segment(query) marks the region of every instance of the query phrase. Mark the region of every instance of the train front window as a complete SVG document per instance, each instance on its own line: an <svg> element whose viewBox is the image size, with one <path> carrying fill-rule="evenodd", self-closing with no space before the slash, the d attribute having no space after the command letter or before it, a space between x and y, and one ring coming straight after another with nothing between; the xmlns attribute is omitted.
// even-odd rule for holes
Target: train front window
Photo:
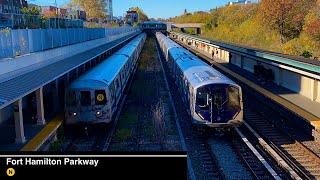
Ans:
<svg viewBox="0 0 320 180"><path fill-rule="evenodd" d="M217 110L221 110L222 108L223 103L222 98L222 93L214 93L213 97L214 99L213 104L213 108Z"/></svg>
<svg viewBox="0 0 320 180"><path fill-rule="evenodd" d="M80 102L81 102L81 106L91 106L91 95L90 91L81 91L80 93L81 97Z"/></svg>
<svg viewBox="0 0 320 180"><path fill-rule="evenodd" d="M239 111L241 108L240 101L239 88L238 88L234 86L229 86L228 89L228 110L235 110Z"/></svg>
<svg viewBox="0 0 320 180"><path fill-rule="evenodd" d="M106 103L106 95L105 90L95 90L95 105L105 105Z"/></svg>
<svg viewBox="0 0 320 180"><path fill-rule="evenodd" d="M76 106L76 96L74 91L68 91L66 97L66 104L69 106Z"/></svg>
<svg viewBox="0 0 320 180"><path fill-rule="evenodd" d="M209 96L207 88L198 88L196 98L196 105L202 110L209 110Z"/></svg>

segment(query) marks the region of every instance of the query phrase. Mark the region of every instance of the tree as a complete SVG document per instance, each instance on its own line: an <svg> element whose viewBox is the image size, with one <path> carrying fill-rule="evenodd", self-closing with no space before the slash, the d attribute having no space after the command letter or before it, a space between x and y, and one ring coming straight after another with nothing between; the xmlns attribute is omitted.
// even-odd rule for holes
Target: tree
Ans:
<svg viewBox="0 0 320 180"><path fill-rule="evenodd" d="M87 13L87 17L90 18L96 18L105 19L106 17L106 1L104 0L72 0L71 2L66 5L69 7L75 7L85 11Z"/></svg>
<svg viewBox="0 0 320 180"><path fill-rule="evenodd" d="M306 19L305 17L306 22L303 28L307 35L314 39L318 41L320 41L320 5L316 5L318 6L314 7L306 17Z"/></svg>
<svg viewBox="0 0 320 180"><path fill-rule="evenodd" d="M45 12L47 13L43 14L44 17L49 18L56 18L56 13L53 11L48 11L50 12Z"/></svg>
<svg viewBox="0 0 320 180"><path fill-rule="evenodd" d="M41 11L39 7L37 6L31 8L23 7L21 10L21 11L23 14L36 15L40 15L40 11Z"/></svg>
<svg viewBox="0 0 320 180"><path fill-rule="evenodd" d="M280 35L281 43L284 43L291 39L298 37L303 29L304 18L307 14L310 7L314 6L317 0L261 0L261 4L259 12L263 23L268 26L278 31Z"/></svg>
<svg viewBox="0 0 320 180"><path fill-rule="evenodd" d="M139 16L139 22L143 22L148 20L148 16L142 11L143 10L138 7L131 7L130 10L133 11L137 11Z"/></svg>
<svg viewBox="0 0 320 180"><path fill-rule="evenodd" d="M45 21L40 13L41 11L39 7L37 6L30 8L23 7L21 10L21 12L25 15L23 16L24 20L24 27L27 28L37 28L44 27L45 25L44 23Z"/></svg>

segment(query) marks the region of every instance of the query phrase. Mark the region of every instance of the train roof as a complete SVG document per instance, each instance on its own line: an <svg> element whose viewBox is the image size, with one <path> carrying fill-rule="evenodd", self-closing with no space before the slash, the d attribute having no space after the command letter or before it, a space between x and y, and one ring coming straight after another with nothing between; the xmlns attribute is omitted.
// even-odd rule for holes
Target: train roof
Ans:
<svg viewBox="0 0 320 180"><path fill-rule="evenodd" d="M109 57L84 74L82 75L69 85L69 88L75 89L82 88L102 88L106 86L109 86L116 76L126 63L133 53L136 47L135 45L139 44L140 41L144 38L145 34L143 33L137 37L118 51L113 55Z"/></svg>
<svg viewBox="0 0 320 180"><path fill-rule="evenodd" d="M94 87L98 88L100 86L101 88L107 86L109 86L112 81L122 68L128 59L127 55L121 54L116 54L111 56L107 59L103 61L95 67L91 69L87 72L74 81L69 87L70 88L76 89L81 88L87 88Z"/></svg>
<svg viewBox="0 0 320 180"><path fill-rule="evenodd" d="M183 72L186 78L187 78L194 88L207 84L216 83L224 83L238 85L218 71L201 60L196 56L184 48L180 46L181 47L170 48L169 51L170 55L174 58L177 64ZM157 36L160 40L164 42L166 47L173 47L172 43L176 44L178 43L176 43L162 34L157 34Z"/></svg>
<svg viewBox="0 0 320 180"><path fill-rule="evenodd" d="M181 46L170 39L169 38L165 38L167 37L161 33L157 32L156 35L157 35L157 39L160 41L161 41L166 44L167 49L169 49L175 47L182 48Z"/></svg>

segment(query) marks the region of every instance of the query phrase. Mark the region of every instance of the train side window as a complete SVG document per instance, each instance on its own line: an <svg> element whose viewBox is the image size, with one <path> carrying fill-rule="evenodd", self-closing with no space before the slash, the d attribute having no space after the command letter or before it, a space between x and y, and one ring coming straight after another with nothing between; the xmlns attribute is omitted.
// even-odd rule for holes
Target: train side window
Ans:
<svg viewBox="0 0 320 180"><path fill-rule="evenodd" d="M112 84L111 86L110 84L109 89L112 100L114 97L114 92Z"/></svg>
<svg viewBox="0 0 320 180"><path fill-rule="evenodd" d="M214 93L213 98L214 99L213 102L213 108L217 110L221 110L224 103L223 104L222 97L222 93Z"/></svg>
<svg viewBox="0 0 320 180"><path fill-rule="evenodd" d="M238 88L233 86L229 86L228 89L228 110L239 110L241 109L240 104L240 99L239 90Z"/></svg>
<svg viewBox="0 0 320 180"><path fill-rule="evenodd" d="M68 91L67 93L66 100L66 104L69 106L76 106L76 95L74 91Z"/></svg>
<svg viewBox="0 0 320 180"><path fill-rule="evenodd" d="M89 91L81 91L80 94L81 100L80 98L81 106L91 106L91 92Z"/></svg>
<svg viewBox="0 0 320 180"><path fill-rule="evenodd" d="M118 86L118 82L116 78L114 82L114 90L117 91Z"/></svg>
<svg viewBox="0 0 320 180"><path fill-rule="evenodd" d="M105 90L95 90L95 105L105 105L107 101L106 99L106 95Z"/></svg>
<svg viewBox="0 0 320 180"><path fill-rule="evenodd" d="M118 78L117 81L117 87L121 88L120 87L120 78Z"/></svg>

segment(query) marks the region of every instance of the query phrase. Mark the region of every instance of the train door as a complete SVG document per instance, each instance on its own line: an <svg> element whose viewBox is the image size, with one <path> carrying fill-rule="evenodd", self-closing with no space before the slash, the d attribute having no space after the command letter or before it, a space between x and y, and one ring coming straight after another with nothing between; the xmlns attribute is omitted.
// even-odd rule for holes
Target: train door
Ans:
<svg viewBox="0 0 320 180"><path fill-rule="evenodd" d="M226 86L224 85L213 85L209 94L210 99L209 100L211 108L211 118L212 122L217 122L225 123L228 121L224 121L226 118L227 103L226 90Z"/></svg>
<svg viewBox="0 0 320 180"><path fill-rule="evenodd" d="M227 100L226 95L226 91L227 85L221 84L211 84L213 85L209 85L203 86L198 88L196 94L196 112L202 116L205 119L212 123L225 123L229 120L226 120Z"/></svg>
<svg viewBox="0 0 320 180"><path fill-rule="evenodd" d="M121 87L121 89L123 93L126 81L125 72L124 67L123 65L122 70L121 68L119 75L120 73Z"/></svg>
<svg viewBox="0 0 320 180"><path fill-rule="evenodd" d="M194 114L194 104L195 106L194 101L195 103L194 98L194 90L191 84L189 84L189 88L190 100L190 105L189 105L192 117Z"/></svg>
<svg viewBox="0 0 320 180"><path fill-rule="evenodd" d="M128 70L130 75L132 73L133 69L133 64L131 56L129 56L128 61L128 65L129 69Z"/></svg>
<svg viewBox="0 0 320 180"><path fill-rule="evenodd" d="M129 65L129 61L127 61L125 65L126 81L128 81L130 73Z"/></svg>
<svg viewBox="0 0 320 180"><path fill-rule="evenodd" d="M90 90L86 90L84 91L80 91L80 104L79 111L80 113L78 117L82 120L84 120L86 121L91 119L91 113L87 113L93 110L92 101L93 103L92 96L92 92Z"/></svg>
<svg viewBox="0 0 320 180"><path fill-rule="evenodd" d="M109 102L111 110L111 115L109 116L112 116L116 108L114 107L116 107L115 102L116 104L116 100L115 96L116 98L114 87L114 82L112 82L111 84L110 82L109 88L110 96L109 94L110 100Z"/></svg>
<svg viewBox="0 0 320 180"><path fill-rule="evenodd" d="M241 93L241 89L238 87L231 85L227 87L227 96L228 100L227 105L228 106L227 111L227 118L229 119L233 119L241 112L242 108Z"/></svg>
<svg viewBox="0 0 320 180"><path fill-rule="evenodd" d="M119 74L118 74L115 79L114 82L114 88L116 95L116 105L118 105L118 103L121 97L121 87L120 78Z"/></svg>

